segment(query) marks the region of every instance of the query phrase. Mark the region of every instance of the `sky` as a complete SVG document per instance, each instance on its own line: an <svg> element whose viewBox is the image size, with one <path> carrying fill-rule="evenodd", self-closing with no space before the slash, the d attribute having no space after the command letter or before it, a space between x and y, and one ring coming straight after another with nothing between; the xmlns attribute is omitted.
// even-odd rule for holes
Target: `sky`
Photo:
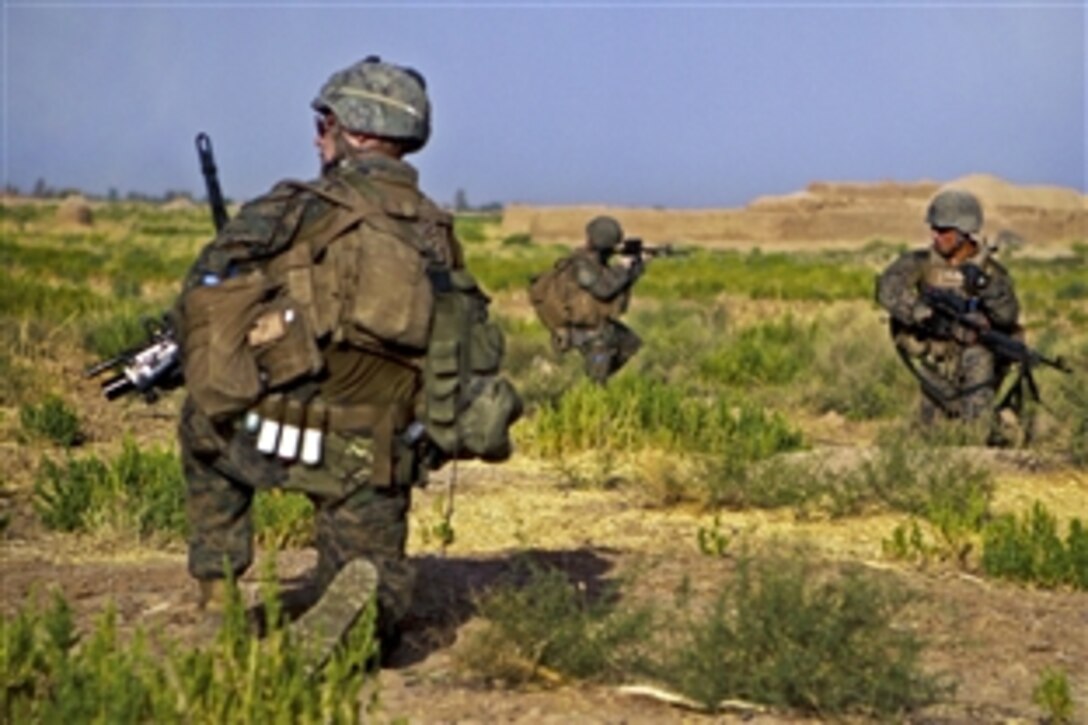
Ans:
<svg viewBox="0 0 1088 725"><path fill-rule="evenodd" d="M314 178L318 168L310 101L330 74L370 54L422 71L433 103L433 133L427 146L408 160L419 168L423 189L442 204L463 189L470 203L598 204L700 208L740 206L759 196L797 192L813 181L947 181L972 173L990 173L1019 184L1064 186L1086 191L1086 2L979 2L974 0L859 2L355 2L154 1L70 2L2 0L2 114L0 156L4 182L28 191L41 178L54 188L75 187L94 194L183 190L204 196L192 138L202 130L212 137L224 194L238 201L258 195L283 178Z"/></svg>

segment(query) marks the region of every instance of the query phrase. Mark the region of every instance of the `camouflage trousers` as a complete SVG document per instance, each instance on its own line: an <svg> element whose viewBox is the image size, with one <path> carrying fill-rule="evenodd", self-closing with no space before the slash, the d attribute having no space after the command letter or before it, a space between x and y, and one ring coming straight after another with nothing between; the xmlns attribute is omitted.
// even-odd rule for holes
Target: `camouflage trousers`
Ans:
<svg viewBox="0 0 1088 725"><path fill-rule="evenodd" d="M575 327L570 329L569 346L578 350L583 357L587 376L596 383L603 384L635 355L642 346L642 341L636 333L618 320L609 319L599 328L583 328Z"/></svg>
<svg viewBox="0 0 1088 725"><path fill-rule="evenodd" d="M919 409L919 419L922 425L929 426L943 421L956 420L966 423L976 431L971 435L990 445L1011 445L1022 436L1018 401L1005 402L1000 408L996 407L996 395L1009 371L1008 366L997 360L988 349L980 345L956 346L949 345L945 355L930 355L918 372L927 377L927 384L922 384L922 396Z"/></svg>
<svg viewBox="0 0 1088 725"><path fill-rule="evenodd" d="M411 486L407 482L375 487L369 480L374 447L369 436L326 434L322 464L313 468L298 463L287 465L256 450L254 436L239 431L219 440L220 450L213 450L208 438L210 422L187 400L178 431L186 486L186 511L189 528L188 563L190 574L199 581L224 577L226 570L239 577L253 562L253 494L276 489L306 494L315 507L315 538L318 557L317 582L322 592L345 564L355 558L367 558L378 571L379 633L385 641L395 636L396 625L409 610L414 583L414 571L406 556L407 518L411 500Z"/></svg>

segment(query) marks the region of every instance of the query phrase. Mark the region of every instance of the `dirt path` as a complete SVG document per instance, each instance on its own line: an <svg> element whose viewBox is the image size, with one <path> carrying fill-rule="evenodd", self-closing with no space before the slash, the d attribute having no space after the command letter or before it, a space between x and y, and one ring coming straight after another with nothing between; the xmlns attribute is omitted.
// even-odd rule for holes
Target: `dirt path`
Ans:
<svg viewBox="0 0 1088 725"><path fill-rule="evenodd" d="M473 625L473 597L498 583L520 557L531 556L564 570L571 579L593 590L623 573L638 570L638 593L671 592L684 576L708 586L730 574L734 561L699 554L695 532L711 523L710 515L694 511L645 509L626 490L579 490L562 487L555 473L510 467L464 467L459 473L455 542L443 556L424 540L444 488L441 478L416 498L412 550L419 568L419 587L404 642L380 677L380 722L405 717L411 722L613 723L686 722L804 722L781 714L706 716L618 692L614 688L571 683L513 691L493 688L469 678L456 664L459 636ZM718 524L766 542L786 537L806 540L825 557L865 562L876 576L893 576L919 596L902 624L930 641L925 661L929 671L954 674L958 686L953 700L918 714L917 721L966 723L1035 720L1041 715L1031 696L1044 668L1059 667L1068 673L1082 716L1088 700L1088 594L1034 590L982 580L948 570L921 572L880 562L879 541L895 523L885 519L799 524L787 513L748 513L723 514ZM163 551L134 550L88 553L86 544L65 536L32 541L4 541L1 607L11 612L35 589L59 585L84 623L114 602L122 625L161 628L176 638L196 640L203 636L192 615L192 589L180 548ZM276 560L282 584L288 592L305 590L311 551L283 551ZM255 597L258 564L242 584Z"/></svg>

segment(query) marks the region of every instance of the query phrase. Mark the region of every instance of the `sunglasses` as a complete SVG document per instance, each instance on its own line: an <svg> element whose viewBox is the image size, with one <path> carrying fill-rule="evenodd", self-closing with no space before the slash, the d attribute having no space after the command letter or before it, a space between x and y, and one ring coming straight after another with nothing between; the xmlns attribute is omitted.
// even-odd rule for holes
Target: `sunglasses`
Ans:
<svg viewBox="0 0 1088 725"><path fill-rule="evenodd" d="M335 121L333 117L328 115L320 115L315 117L315 124L316 132L319 137L323 137L326 133L334 127Z"/></svg>

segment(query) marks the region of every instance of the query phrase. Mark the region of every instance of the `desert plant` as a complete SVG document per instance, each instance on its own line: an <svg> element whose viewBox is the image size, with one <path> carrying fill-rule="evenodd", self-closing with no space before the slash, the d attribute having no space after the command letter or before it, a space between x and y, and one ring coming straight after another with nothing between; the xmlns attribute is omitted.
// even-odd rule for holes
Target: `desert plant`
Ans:
<svg viewBox="0 0 1088 725"><path fill-rule="evenodd" d="M1049 587L1066 585L1083 590L1088 589L1088 530L1080 519L1075 518L1070 521L1066 540L1062 541L1056 518L1037 500L1029 512L1019 518L1009 514L1000 517L986 527L983 540L982 567L986 575Z"/></svg>
<svg viewBox="0 0 1088 725"><path fill-rule="evenodd" d="M265 588L264 597L268 631L260 641L249 631L236 588L229 600L223 628L208 649L189 649L163 636L150 637L138 628L129 638L120 634L115 609L106 609L88 635L79 635L68 603L57 593L50 607L23 606L14 616L0 615L0 711L7 722L215 723L226 722L362 723L369 706L360 697L371 675L360 664L372 661L377 649L373 634L374 608L370 606L318 678L310 672L302 645L283 624L275 588Z"/></svg>
<svg viewBox="0 0 1088 725"><path fill-rule="evenodd" d="M30 438L44 439L65 447L76 445L82 441L84 436L78 416L72 407L62 398L54 394L49 394L38 404L25 404L20 407L20 421L24 434Z"/></svg>
<svg viewBox="0 0 1088 725"><path fill-rule="evenodd" d="M1039 681L1033 690L1032 701L1044 711L1044 722L1054 725L1065 725L1074 723L1075 707L1067 674L1063 670L1056 668L1046 668L1042 674Z"/></svg>
<svg viewBox="0 0 1088 725"><path fill-rule="evenodd" d="M901 590L851 570L836 578L820 577L807 557L741 557L735 579L720 591L708 608L700 609L682 601L681 633L656 668L655 675L713 711L725 699L742 699L824 716L851 714L890 717L932 703L949 691L949 686L920 670L921 641L892 623L910 600Z"/></svg>
<svg viewBox="0 0 1088 725"><path fill-rule="evenodd" d="M590 593L581 585L571 582L563 572L528 563L516 574L523 579L520 584L515 580L500 586L481 597L477 604L480 615L486 620L486 626L475 633L461 650L459 656L462 666L475 674L516 684L552 673L586 679L613 679L623 674L638 656L651 631L651 615L648 609L624 610L618 607L613 591Z"/></svg>

